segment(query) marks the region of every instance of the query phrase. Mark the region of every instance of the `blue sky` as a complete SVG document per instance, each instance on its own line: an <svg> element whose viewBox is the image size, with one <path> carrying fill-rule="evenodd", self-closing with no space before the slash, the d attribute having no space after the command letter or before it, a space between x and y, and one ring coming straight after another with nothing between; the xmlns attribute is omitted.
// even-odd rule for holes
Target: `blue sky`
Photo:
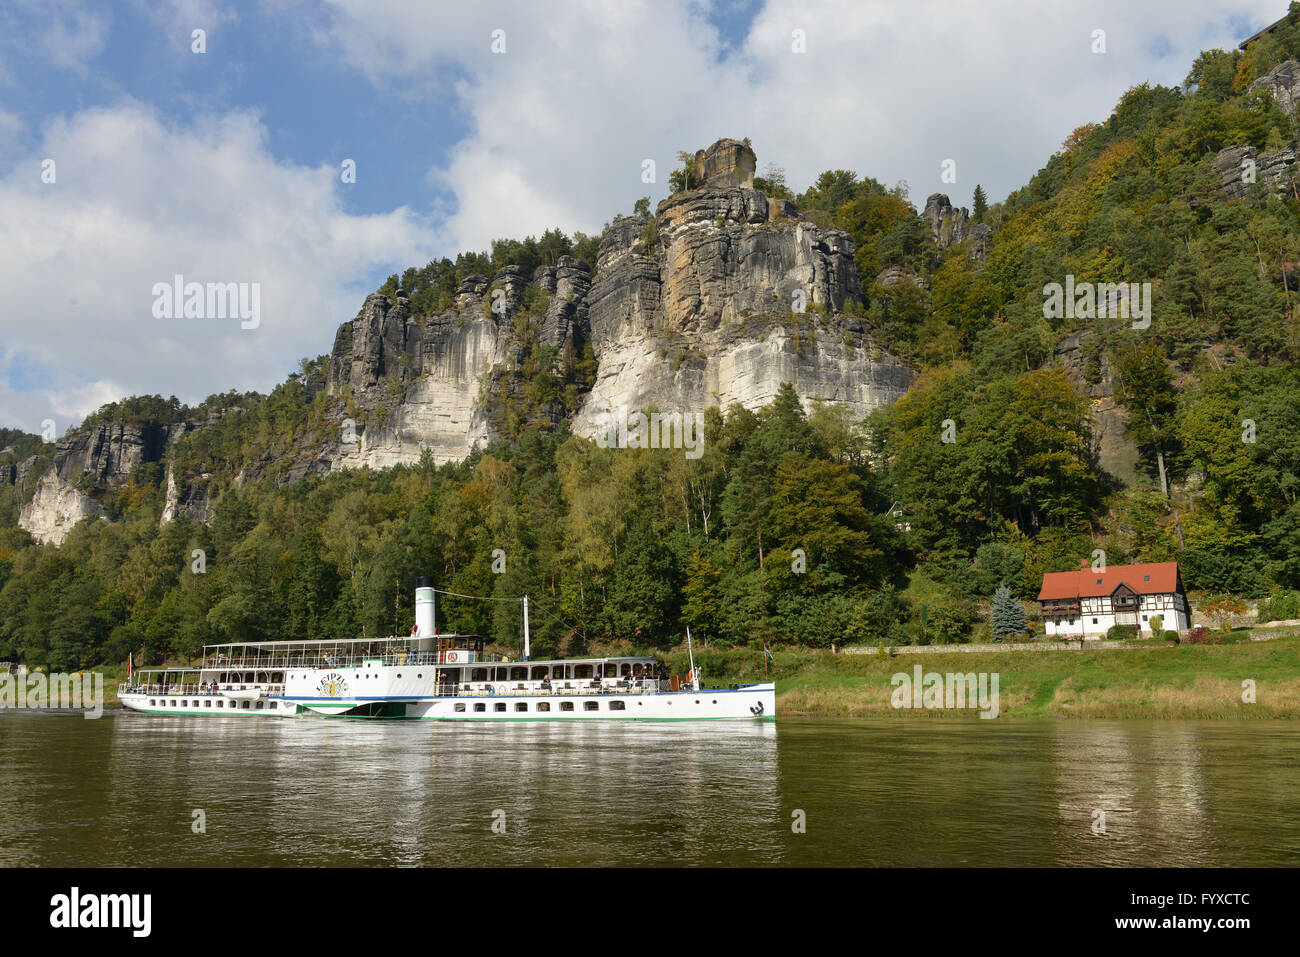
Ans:
<svg viewBox="0 0 1300 957"><path fill-rule="evenodd" d="M133 393L175 394L190 402L229 388L268 390L304 357L329 350L337 326L388 273L505 236L536 234L551 226L593 232L644 195L662 199L677 150L701 148L719 136L752 137L762 168L777 163L798 190L825 168L850 168L891 185L906 180L917 206L937 190L966 205L977 181L997 200L1027 180L1076 125L1103 119L1124 89L1143 81L1179 83L1200 48L1232 45L1285 11L1285 3L1250 0L1078 4L1057 0L864 0L840 3L737 0L408 3L395 0L176 0L111 2L5 0L0 9L0 315L0 423L37 431L48 417L60 434L101 403ZM255 330L213 320L159 319L150 313L152 287L178 273L197 281L259 283L263 318ZM939 182L941 163L958 162L958 183ZM340 182L339 164L355 160L357 182ZM1092 32L1107 33L1106 55L1090 52ZM206 53L191 52L193 29L206 30ZM657 162L656 183L640 179L646 158ZM42 162L55 160L56 182L41 182ZM491 51L495 30L504 31L505 53ZM795 55L796 32L808 51Z"/></svg>

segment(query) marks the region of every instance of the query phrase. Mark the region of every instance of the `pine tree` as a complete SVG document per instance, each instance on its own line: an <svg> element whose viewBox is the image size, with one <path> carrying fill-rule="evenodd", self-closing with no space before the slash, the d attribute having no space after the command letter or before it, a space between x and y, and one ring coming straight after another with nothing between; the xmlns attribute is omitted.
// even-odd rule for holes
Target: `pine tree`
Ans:
<svg viewBox="0 0 1300 957"><path fill-rule="evenodd" d="M977 184L974 190L973 199L973 221L976 223L982 223L987 210L987 197L981 185Z"/></svg>
<svg viewBox="0 0 1300 957"><path fill-rule="evenodd" d="M995 591L992 602L991 629L995 639L1001 640L1010 635L1018 635L1027 632L1027 622L1023 608L1006 586L1000 586Z"/></svg>

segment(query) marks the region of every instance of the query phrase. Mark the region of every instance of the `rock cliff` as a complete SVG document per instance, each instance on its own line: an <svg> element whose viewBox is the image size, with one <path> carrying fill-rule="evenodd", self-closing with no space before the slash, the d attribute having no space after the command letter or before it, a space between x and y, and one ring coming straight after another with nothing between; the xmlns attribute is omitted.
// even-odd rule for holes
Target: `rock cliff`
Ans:
<svg viewBox="0 0 1300 957"><path fill-rule="evenodd" d="M783 382L790 382L807 405L818 399L844 403L859 417L904 395L914 375L908 366L882 351L859 312L861 287L849 234L802 219L793 204L754 190L755 155L747 143L723 139L694 155L701 186L668 196L653 214L615 219L602 236L595 275L585 262L563 255L529 273L510 265L493 275L467 275L438 315L419 313L403 289L367 296L356 316L339 327L326 364L301 377L312 412L288 448L255 448L237 476L212 476L207 453L191 456L183 477L168 455L179 438L239 409L210 413L206 422L103 422L65 437L19 524L44 541L61 541L72 522L104 511L80 489L149 481L166 488L162 519L210 520L216 489L271 474L278 483L344 469L413 463L428 453L437 464L459 460L492 441L515 438L525 428L553 428L568 420L577 434L593 435L620 411L690 412L737 403L752 409L770 402ZM965 212L947 210L936 227L953 243L965 234Z"/></svg>

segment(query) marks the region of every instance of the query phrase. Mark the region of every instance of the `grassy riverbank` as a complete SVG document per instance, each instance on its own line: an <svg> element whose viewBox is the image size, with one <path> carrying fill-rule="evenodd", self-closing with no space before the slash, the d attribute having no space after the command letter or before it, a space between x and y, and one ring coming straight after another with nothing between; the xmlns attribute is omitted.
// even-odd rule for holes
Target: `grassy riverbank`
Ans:
<svg viewBox="0 0 1300 957"><path fill-rule="evenodd" d="M998 673L1001 715L1109 718L1300 718L1300 632L1284 635L1258 629L1254 635L1273 639L1253 642L1245 632L1234 633L1235 644L1164 646L1123 648L1088 647L1063 651L1017 649L964 652L926 649L926 653L848 654L809 650L777 650L768 675L778 682L777 706L780 716L870 716L951 717L974 712L898 709L891 707L892 676L920 665L926 673ZM763 654L753 651L699 649L696 654L709 686L765 680ZM125 676L125 667L103 667L105 707L118 707L117 682ZM663 656L670 672L684 675L689 668L685 650ZM1242 702L1243 681L1255 681L1256 704Z"/></svg>
<svg viewBox="0 0 1300 957"><path fill-rule="evenodd" d="M777 681L777 708L780 716L968 716L974 711L902 710L891 707L893 674L911 673L917 664L927 673L998 673L1001 715L1110 718L1300 718L1300 635L1267 640L1218 645L1154 645L1144 648L1049 651L1024 650L878 655L835 654L813 651L777 651L770 671ZM763 655L757 652L719 652L707 650L696 653L709 685L764 680ZM1243 681L1254 680L1256 704L1242 702ZM686 673L685 654L667 656L672 671Z"/></svg>

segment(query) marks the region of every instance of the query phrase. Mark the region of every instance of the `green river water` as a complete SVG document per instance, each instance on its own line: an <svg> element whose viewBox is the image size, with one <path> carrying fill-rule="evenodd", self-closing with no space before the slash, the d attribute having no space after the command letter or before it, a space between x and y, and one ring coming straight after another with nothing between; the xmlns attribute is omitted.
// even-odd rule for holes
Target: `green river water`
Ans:
<svg viewBox="0 0 1300 957"><path fill-rule="evenodd" d="M110 711L98 720L56 713L0 713L0 866L737 865L963 866L968 865L1293 866L1300 862L1300 723L931 719L821 720L785 719L774 722L461 724L327 719L153 717Z"/></svg>

